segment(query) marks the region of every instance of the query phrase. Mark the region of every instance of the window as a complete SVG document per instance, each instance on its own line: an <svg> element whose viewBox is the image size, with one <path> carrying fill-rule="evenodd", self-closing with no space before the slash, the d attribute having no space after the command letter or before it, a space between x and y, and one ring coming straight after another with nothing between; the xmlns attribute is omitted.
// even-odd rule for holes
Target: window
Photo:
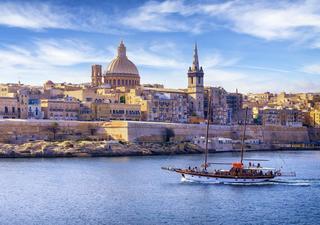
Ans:
<svg viewBox="0 0 320 225"><path fill-rule="evenodd" d="M8 108L9 107L5 106L5 113L8 113Z"/></svg>

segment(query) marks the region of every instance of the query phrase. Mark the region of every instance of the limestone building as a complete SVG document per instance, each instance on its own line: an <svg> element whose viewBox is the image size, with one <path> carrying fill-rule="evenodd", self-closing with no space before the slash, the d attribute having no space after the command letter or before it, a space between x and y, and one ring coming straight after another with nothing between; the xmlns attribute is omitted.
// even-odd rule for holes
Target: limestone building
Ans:
<svg viewBox="0 0 320 225"><path fill-rule="evenodd" d="M21 117L21 112L20 110L18 101L16 97L0 97L0 119L16 119Z"/></svg>
<svg viewBox="0 0 320 225"><path fill-rule="evenodd" d="M74 99L75 98L67 97L69 98L59 99L41 99L41 109L44 113L44 117L45 119L56 120L77 120L79 119L80 107L80 102Z"/></svg>

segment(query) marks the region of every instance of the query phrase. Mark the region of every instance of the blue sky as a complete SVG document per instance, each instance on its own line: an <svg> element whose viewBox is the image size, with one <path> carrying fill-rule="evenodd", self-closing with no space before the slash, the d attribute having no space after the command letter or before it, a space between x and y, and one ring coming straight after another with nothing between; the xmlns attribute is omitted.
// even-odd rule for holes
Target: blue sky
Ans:
<svg viewBox="0 0 320 225"><path fill-rule="evenodd" d="M320 4L317 0L301 1L253 1L248 0L222 1L102 1L94 0L88 1L62 0L48 1L0 1L0 82L4 83L21 81L27 84L41 84L49 79L55 82L90 82L90 64L102 64L104 69L115 55L118 44L122 38L127 46L128 57L137 65L143 83L163 83L166 87L183 88L187 86L186 71L192 60L193 43L198 42L200 62L205 72L205 85L220 86L231 92L238 88L240 92L262 92L267 91L278 92L282 91L293 92L318 92L320 81Z"/></svg>

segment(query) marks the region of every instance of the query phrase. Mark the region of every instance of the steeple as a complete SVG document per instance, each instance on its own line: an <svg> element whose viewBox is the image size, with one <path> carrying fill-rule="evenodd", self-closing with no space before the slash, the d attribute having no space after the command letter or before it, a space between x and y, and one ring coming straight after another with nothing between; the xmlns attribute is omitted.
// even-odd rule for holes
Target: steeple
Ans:
<svg viewBox="0 0 320 225"><path fill-rule="evenodd" d="M123 41L122 39L118 48L118 57L122 58L126 57L126 48L123 42Z"/></svg>
<svg viewBox="0 0 320 225"><path fill-rule="evenodd" d="M193 61L191 69L193 71L198 71L200 70L199 66L198 51L197 47L197 43L195 43L194 48Z"/></svg>
<svg viewBox="0 0 320 225"><path fill-rule="evenodd" d="M197 47L197 43L195 43L194 48L192 65L189 67L188 72L188 93L189 111L190 115L195 115L201 118L204 118L204 82L203 84L204 73L203 69L199 65L198 51Z"/></svg>

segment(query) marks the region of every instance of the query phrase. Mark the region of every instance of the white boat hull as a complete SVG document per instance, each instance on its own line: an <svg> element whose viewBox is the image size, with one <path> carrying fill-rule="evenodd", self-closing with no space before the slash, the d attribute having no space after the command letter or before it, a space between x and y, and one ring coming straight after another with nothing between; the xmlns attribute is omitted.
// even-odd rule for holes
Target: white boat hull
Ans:
<svg viewBox="0 0 320 225"><path fill-rule="evenodd" d="M224 178L209 177L203 176L198 176L187 174L182 174L182 181L200 182L203 183L257 183L266 182L272 180L271 178L262 178L248 179Z"/></svg>

